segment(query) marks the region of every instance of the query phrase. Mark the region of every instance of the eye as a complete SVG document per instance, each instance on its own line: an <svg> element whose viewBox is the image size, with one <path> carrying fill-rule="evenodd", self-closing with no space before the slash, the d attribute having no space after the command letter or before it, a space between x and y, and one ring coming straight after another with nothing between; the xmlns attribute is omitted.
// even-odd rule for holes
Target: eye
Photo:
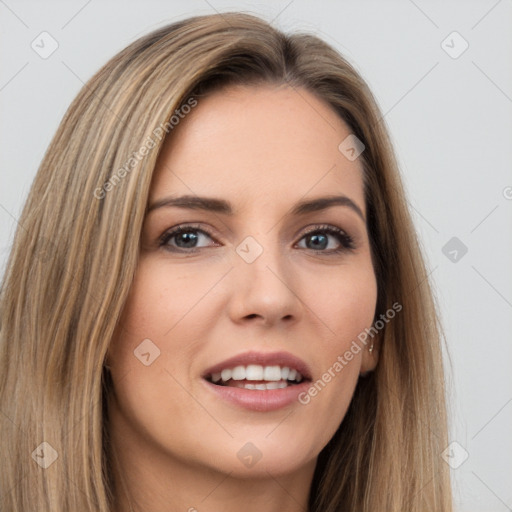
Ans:
<svg viewBox="0 0 512 512"><path fill-rule="evenodd" d="M324 252L328 254L337 253L354 250L355 246L352 237L342 230L334 226L325 225L323 226L316 226L305 233L301 240L306 240L306 249L311 249L318 252ZM335 247L330 246L329 236L335 239L334 245ZM336 248L336 242L338 245Z"/></svg>
<svg viewBox="0 0 512 512"><path fill-rule="evenodd" d="M170 251L188 251L204 247L197 244L204 238L212 239L211 235L205 230L193 225L186 225L184 226L180 226L165 233L160 237L160 246Z"/></svg>
<svg viewBox="0 0 512 512"><path fill-rule="evenodd" d="M301 239L306 241L306 247L301 247L311 250L328 254L332 254L354 250L355 246L352 237L342 230L334 226L326 225L312 227L303 235ZM181 225L164 233L160 238L159 245L166 250L174 252L194 252L205 247L219 245L215 242L213 243L200 245L202 240L208 239L213 240L212 236L207 230L203 229L196 225Z"/></svg>

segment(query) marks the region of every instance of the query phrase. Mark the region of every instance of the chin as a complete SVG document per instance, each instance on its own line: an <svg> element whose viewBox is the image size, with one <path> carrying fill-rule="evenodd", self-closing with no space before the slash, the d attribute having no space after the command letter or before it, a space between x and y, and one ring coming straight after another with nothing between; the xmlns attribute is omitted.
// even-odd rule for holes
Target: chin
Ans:
<svg viewBox="0 0 512 512"><path fill-rule="evenodd" d="M291 474L310 464L314 464L317 456L323 446L317 445L320 436L312 436L310 432L303 435L293 434L287 429L280 433L274 432L269 434L269 429L256 433L253 428L252 433L248 430L244 436L238 436L223 445L219 444L220 452L211 455L215 465L215 469L224 473L231 473L231 477L250 478L268 478L269 474L273 476Z"/></svg>

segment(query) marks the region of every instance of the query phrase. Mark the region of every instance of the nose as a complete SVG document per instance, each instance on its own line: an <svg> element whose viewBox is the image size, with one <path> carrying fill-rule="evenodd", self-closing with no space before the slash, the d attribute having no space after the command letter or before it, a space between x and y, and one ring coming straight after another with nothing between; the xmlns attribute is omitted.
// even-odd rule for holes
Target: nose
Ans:
<svg viewBox="0 0 512 512"><path fill-rule="evenodd" d="M274 326L280 324L290 325L298 321L302 313L304 306L298 290L298 276L294 274L293 268L285 262L286 255L275 245L271 248L268 243L264 250L251 264L235 253L235 268L231 273L231 280L230 299L228 305L228 313L234 323L246 323L250 322L264 326Z"/></svg>

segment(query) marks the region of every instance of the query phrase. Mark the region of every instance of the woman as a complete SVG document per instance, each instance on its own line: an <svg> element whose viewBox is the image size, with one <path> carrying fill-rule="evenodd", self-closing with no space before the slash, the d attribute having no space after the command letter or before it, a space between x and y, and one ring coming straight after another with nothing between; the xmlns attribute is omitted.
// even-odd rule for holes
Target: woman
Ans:
<svg viewBox="0 0 512 512"><path fill-rule="evenodd" d="M396 511L451 511L449 469L440 457L447 441L439 324L394 157L379 109L363 79L336 51L312 35L285 35L251 14L228 13L187 19L145 35L113 58L88 82L68 110L42 162L20 221L1 291L1 417L4 463L0 478L2 510L101 511L225 510Z"/></svg>

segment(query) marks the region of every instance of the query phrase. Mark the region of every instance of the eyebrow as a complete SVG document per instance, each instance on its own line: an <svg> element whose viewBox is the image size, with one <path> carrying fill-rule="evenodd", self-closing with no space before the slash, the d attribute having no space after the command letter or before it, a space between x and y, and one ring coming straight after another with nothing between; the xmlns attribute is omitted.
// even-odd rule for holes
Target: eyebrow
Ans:
<svg viewBox="0 0 512 512"><path fill-rule="evenodd" d="M178 197L169 197L158 200L151 204L148 208L147 213L160 208L167 207L176 207L194 210L200 210L209 211L230 216L234 216L234 211L231 205L228 201L222 199L189 195L185 195ZM319 211L335 206L343 206L352 209L362 220L366 222L362 211L357 204L348 197L343 195L332 195L298 202L292 209L288 215L297 216Z"/></svg>

